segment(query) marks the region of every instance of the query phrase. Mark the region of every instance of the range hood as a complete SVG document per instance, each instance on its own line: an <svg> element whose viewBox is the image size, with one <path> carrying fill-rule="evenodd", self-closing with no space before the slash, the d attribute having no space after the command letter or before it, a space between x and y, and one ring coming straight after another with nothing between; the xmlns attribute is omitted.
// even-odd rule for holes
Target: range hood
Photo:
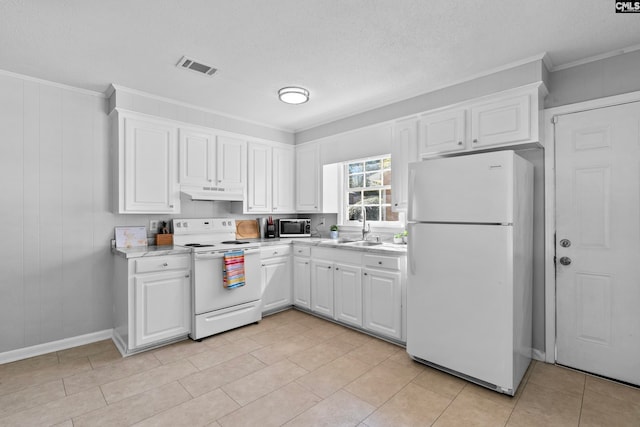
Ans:
<svg viewBox="0 0 640 427"><path fill-rule="evenodd" d="M205 186L181 185L180 190L183 193L191 197L192 200L226 201L243 201L243 192L242 188L217 187L213 186Z"/></svg>

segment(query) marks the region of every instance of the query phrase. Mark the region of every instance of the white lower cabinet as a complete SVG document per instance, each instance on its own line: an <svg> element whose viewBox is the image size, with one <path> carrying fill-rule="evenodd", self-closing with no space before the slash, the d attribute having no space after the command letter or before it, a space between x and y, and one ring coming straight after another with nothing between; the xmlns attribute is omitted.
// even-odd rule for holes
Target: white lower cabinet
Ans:
<svg viewBox="0 0 640 427"><path fill-rule="evenodd" d="M329 317L333 317L334 313L334 297L333 274L333 261L327 260L314 260L311 261L311 310Z"/></svg>
<svg viewBox="0 0 640 427"><path fill-rule="evenodd" d="M192 312L191 311L191 255L167 255L125 259L117 256L114 290L114 311L115 317L114 340L121 353L126 355L184 338L190 333Z"/></svg>
<svg viewBox="0 0 640 427"><path fill-rule="evenodd" d="M311 308L311 272L310 247L303 245L296 245L294 242L293 247L293 305L310 310Z"/></svg>
<svg viewBox="0 0 640 427"><path fill-rule="evenodd" d="M402 340L402 275L400 271L392 271L369 268L363 268L363 284L364 328L381 335L399 340Z"/></svg>
<svg viewBox="0 0 640 427"><path fill-rule="evenodd" d="M334 273L334 281L335 319L354 326L363 327L363 309L362 286L362 268L358 266L336 263Z"/></svg>
<svg viewBox="0 0 640 427"><path fill-rule="evenodd" d="M271 312L286 308L292 305L292 286L290 260L290 250L289 245L281 245L277 246L269 246L261 249L262 281L262 313Z"/></svg>

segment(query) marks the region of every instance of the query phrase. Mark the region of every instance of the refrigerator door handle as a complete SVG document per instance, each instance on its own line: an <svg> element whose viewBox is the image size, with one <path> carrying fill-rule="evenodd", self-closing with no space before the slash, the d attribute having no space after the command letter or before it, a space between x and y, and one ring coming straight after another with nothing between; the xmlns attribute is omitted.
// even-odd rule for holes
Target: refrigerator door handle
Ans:
<svg viewBox="0 0 640 427"><path fill-rule="evenodd" d="M410 237L408 240L408 250L407 252L410 272L411 276L415 274L415 256L413 255L414 251L414 241L415 239ZM409 236L413 236L412 224L408 224L409 232Z"/></svg>
<svg viewBox="0 0 640 427"><path fill-rule="evenodd" d="M412 216L412 212L413 200L412 200L414 192L414 187L416 175L416 172L414 168L409 168L409 174L408 193L407 214L407 218L409 221L413 220Z"/></svg>

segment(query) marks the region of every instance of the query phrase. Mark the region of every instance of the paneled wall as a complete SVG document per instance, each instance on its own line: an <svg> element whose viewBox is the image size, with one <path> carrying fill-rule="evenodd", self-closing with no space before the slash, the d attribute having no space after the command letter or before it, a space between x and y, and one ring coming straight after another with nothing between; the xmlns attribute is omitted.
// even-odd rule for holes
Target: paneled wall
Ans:
<svg viewBox="0 0 640 427"><path fill-rule="evenodd" d="M113 231L113 216L109 213L107 124L106 101L103 97L0 74L0 139L4 153L0 158L0 181L4 190L0 210L3 226L0 265L2 280L0 287L0 352L111 328L111 261L108 242Z"/></svg>

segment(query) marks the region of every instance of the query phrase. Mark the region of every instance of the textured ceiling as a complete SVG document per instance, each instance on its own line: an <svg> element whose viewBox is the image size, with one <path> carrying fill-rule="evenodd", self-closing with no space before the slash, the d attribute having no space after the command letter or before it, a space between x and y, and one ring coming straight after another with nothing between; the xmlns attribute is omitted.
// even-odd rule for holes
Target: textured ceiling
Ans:
<svg viewBox="0 0 640 427"><path fill-rule="evenodd" d="M214 111L282 129L294 131L305 129L438 88L547 51L554 66L640 44L640 14L614 14L614 1L604 0L488 0L165 0L0 0L0 69L103 93L111 83L203 107ZM311 91L311 101L295 107L280 103L275 95L280 86L302 85ZM174 66L184 54L220 69L213 79L179 69Z"/></svg>

